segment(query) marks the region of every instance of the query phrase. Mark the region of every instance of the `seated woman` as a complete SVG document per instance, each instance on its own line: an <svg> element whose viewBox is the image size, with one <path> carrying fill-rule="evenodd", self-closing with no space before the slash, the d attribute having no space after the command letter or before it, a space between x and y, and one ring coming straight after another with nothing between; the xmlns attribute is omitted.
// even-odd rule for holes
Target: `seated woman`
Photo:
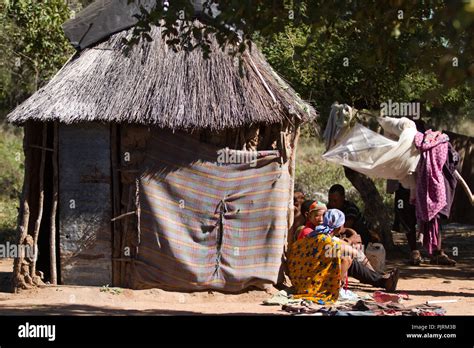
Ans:
<svg viewBox="0 0 474 348"><path fill-rule="evenodd" d="M330 209L324 214L324 218L322 224L316 227L307 237L298 240L293 243L289 251L288 258L289 275L292 283L295 289L295 298L302 298L321 303L333 303L338 299L341 282L346 276L352 261L352 258L356 257L358 252L349 245L333 238L334 233L339 233L343 228L345 220L344 214L340 210L334 209Z"/></svg>

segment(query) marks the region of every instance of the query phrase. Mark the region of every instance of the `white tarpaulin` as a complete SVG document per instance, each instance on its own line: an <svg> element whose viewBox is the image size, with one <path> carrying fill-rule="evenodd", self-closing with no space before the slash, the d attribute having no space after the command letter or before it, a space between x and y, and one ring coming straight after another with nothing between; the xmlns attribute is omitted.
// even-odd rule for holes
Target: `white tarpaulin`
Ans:
<svg viewBox="0 0 474 348"><path fill-rule="evenodd" d="M418 163L420 155L414 144L414 140L417 130L413 122L405 118L388 120L388 118L379 119L380 124L385 128L389 122L392 127L394 123L399 122L404 125L400 128L399 138L396 142L357 123L348 133L338 140L337 144L327 151L323 156L324 159L350 168L354 170L372 177L399 180L404 186L408 188L414 184L413 174ZM391 134L396 133L392 131Z"/></svg>

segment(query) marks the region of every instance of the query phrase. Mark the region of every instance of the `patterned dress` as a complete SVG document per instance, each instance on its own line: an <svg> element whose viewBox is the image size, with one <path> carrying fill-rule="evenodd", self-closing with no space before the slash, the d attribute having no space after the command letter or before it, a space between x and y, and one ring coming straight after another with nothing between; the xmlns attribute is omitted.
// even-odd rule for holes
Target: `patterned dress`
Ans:
<svg viewBox="0 0 474 348"><path fill-rule="evenodd" d="M295 289L294 298L300 298L310 300L321 304L332 303L338 300L341 278L340 242L332 240L330 236L323 234L301 239L294 242L290 248L288 256L288 263L290 279Z"/></svg>

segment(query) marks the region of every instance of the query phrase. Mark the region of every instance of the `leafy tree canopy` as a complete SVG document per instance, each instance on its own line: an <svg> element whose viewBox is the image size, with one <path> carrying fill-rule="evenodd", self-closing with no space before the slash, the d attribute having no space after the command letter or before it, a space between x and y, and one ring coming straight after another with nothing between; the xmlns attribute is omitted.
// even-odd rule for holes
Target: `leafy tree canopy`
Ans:
<svg viewBox="0 0 474 348"><path fill-rule="evenodd" d="M11 0L0 3L0 45L2 53L0 57L0 106L2 114L23 100L45 83L65 62L73 52L72 48L63 33L61 25L70 18L71 13L66 2L62 0L46 0L42 1L28 0Z"/></svg>
<svg viewBox="0 0 474 348"><path fill-rule="evenodd" d="M389 99L397 101L421 101L423 111L433 122L444 121L459 114L466 115L472 111L472 84L474 80L474 1L396 1L358 0L346 1L300 0L209 0L204 2L204 7L214 14L203 17L210 26L201 27L192 20L198 15L190 0L166 1L150 13L143 11L131 42L146 38L151 24L165 26L168 43L177 49L194 49L200 46L206 55L209 51L208 35L216 35L221 48L229 44L239 47L233 54L241 54L251 46L250 41L256 38L270 62L288 79L305 98L313 100L320 110L326 110L333 101L347 102L359 108L379 108L380 103Z"/></svg>

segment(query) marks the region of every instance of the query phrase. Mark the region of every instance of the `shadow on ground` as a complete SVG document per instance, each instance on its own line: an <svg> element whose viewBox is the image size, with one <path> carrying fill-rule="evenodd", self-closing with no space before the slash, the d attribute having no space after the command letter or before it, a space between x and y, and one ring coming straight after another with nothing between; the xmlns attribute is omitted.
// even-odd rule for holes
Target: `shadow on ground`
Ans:
<svg viewBox="0 0 474 348"><path fill-rule="evenodd" d="M193 311L158 309L139 310L133 309L125 309L105 307L101 307L81 304L62 304L60 305L39 305L17 306L1 306L0 315L11 316L45 315L60 316L131 316L155 316L159 315L180 316L190 316L201 315L205 316L216 315L214 314L205 314L201 312ZM233 313L229 314L218 314L220 315L239 316L260 315L264 316L275 315L275 313L271 314L261 313ZM287 314L282 311L282 315Z"/></svg>
<svg viewBox="0 0 474 348"><path fill-rule="evenodd" d="M0 292L6 292L10 293L12 292L11 283L11 279L12 273L10 272L0 272Z"/></svg>

